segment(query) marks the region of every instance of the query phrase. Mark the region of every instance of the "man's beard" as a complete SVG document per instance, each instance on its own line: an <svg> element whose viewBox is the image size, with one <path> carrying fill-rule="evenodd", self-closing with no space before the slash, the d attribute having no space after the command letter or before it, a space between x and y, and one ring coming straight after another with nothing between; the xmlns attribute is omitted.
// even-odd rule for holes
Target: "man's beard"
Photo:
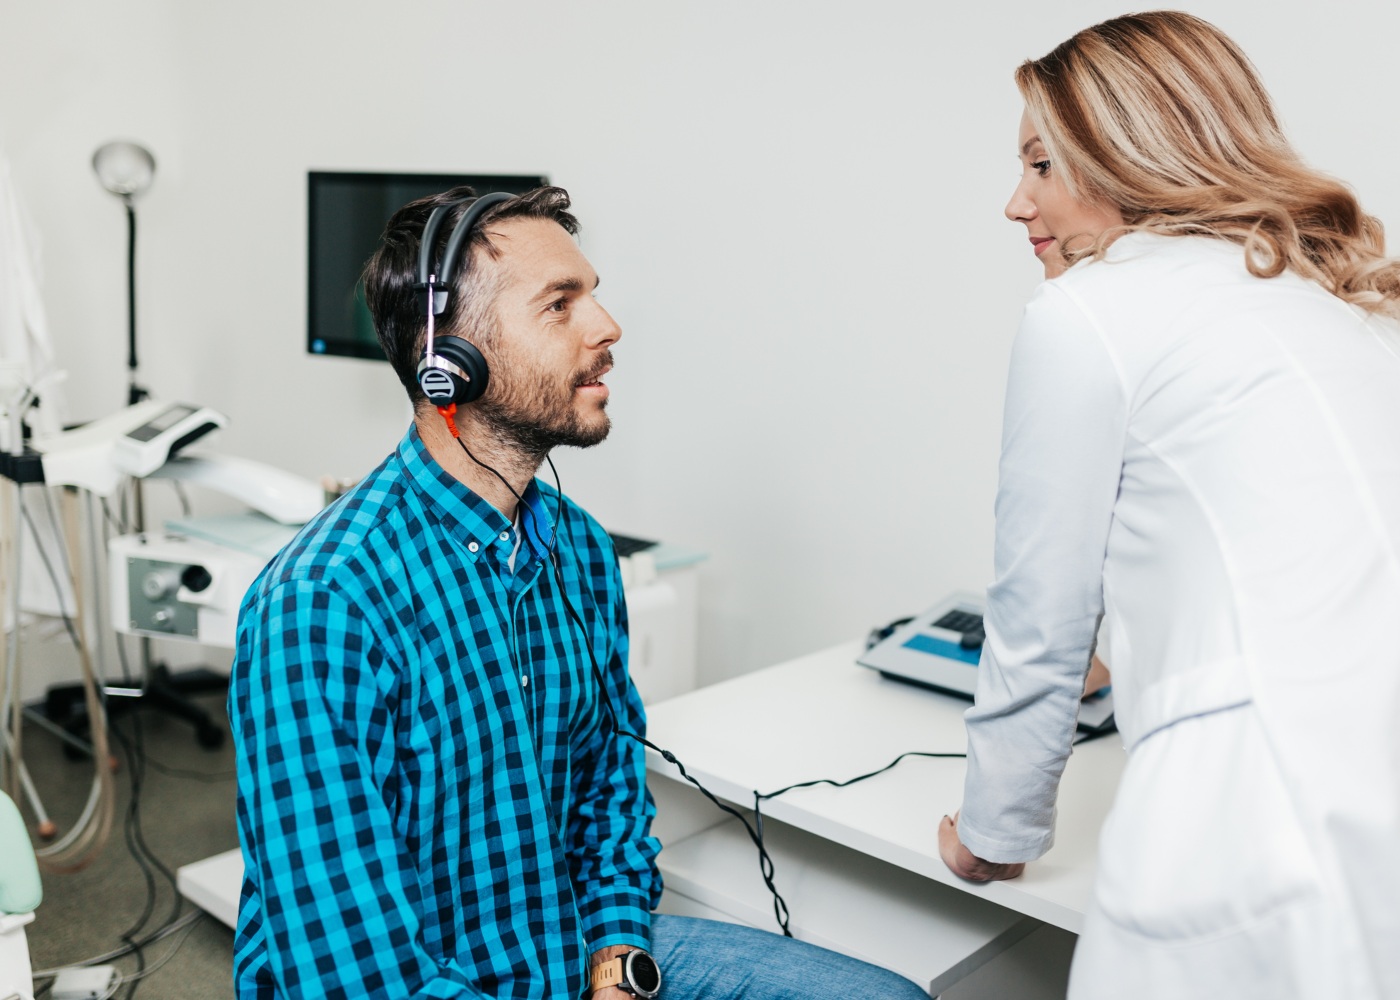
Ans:
<svg viewBox="0 0 1400 1000"><path fill-rule="evenodd" d="M597 379L605 368L611 367L613 360L610 351L604 353L592 368L575 374L567 383L543 374L528 375L516 368L504 366L497 361L492 364L490 386L476 414L505 444L518 448L526 454L540 458L558 446L590 447L603 441L608 435L611 423L605 412L598 413L594 421L585 423L575 407L575 390L580 385ZM499 385L499 394L492 392Z"/></svg>

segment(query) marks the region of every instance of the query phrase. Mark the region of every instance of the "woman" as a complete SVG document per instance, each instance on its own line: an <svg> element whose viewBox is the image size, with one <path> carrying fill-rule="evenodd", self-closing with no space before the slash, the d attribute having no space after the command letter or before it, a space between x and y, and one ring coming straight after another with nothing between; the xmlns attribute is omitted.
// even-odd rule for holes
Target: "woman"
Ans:
<svg viewBox="0 0 1400 1000"><path fill-rule="evenodd" d="M956 873L972 879L1010 878L1052 846L1055 790L1069 750L1096 624L1104 614L1119 726L1130 754L1116 802L1102 832L1096 888L1071 973L1070 997L1400 997L1400 322L1400 264L1384 258L1381 231L1344 186L1305 167L1290 148L1250 62L1218 29L1185 14L1162 12L1122 17L1086 30L1016 74L1027 107L1018 142L1024 173L1006 214L1024 225L1049 278L1028 305L1012 356L997 503L996 579L989 592L981 686L968 718L969 766L963 809L939 830L943 856Z"/></svg>

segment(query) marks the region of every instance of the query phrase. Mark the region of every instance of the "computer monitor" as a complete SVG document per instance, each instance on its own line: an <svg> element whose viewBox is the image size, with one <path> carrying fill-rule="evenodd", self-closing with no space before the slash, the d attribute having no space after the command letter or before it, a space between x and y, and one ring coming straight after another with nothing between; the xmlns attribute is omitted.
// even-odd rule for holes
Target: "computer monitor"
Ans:
<svg viewBox="0 0 1400 1000"><path fill-rule="evenodd" d="M312 171L308 173L308 301L307 350L313 354L385 360L377 341L360 279L363 266L376 249L388 219L407 202L461 185L471 185L479 194L500 191L519 194L549 183L544 175L429 174Z"/></svg>

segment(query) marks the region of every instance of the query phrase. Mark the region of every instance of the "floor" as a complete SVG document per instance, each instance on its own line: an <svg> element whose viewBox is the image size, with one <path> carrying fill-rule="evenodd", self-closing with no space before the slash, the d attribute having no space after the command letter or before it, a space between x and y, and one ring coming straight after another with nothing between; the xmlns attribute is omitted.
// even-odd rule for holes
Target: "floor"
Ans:
<svg viewBox="0 0 1400 1000"><path fill-rule="evenodd" d="M169 870L238 845L234 814L233 754L228 742L215 751L198 747L189 724L147 710L116 721L128 741L134 744L138 723L147 761L139 804L140 832L151 854ZM60 967L122 946L122 935L139 921L148 905L148 881L128 844L124 821L130 814L132 766L114 740L114 752L119 756L117 816L108 845L87 868L72 874L43 874L44 899L27 931L35 970ZM144 948L146 968L165 962L148 976L123 986L116 995L125 999L131 986L143 1000L226 1000L232 995L233 930L206 916L181 931ZM24 757L47 812L63 833L81 812L93 776L90 759L70 759L59 740L31 722L24 727ZM177 898L166 878L157 871L149 883L155 889L154 903L142 933L148 934L164 925L177 913ZM227 729L220 695L207 695L195 699ZM138 971L135 955L111 962L126 976ZM193 913L193 907L178 900L180 914ZM33 817L26 803L26 820Z"/></svg>
<svg viewBox="0 0 1400 1000"><path fill-rule="evenodd" d="M1063 1000L1067 989L1070 964L1077 936L1047 923L1015 945L941 994L940 1000Z"/></svg>

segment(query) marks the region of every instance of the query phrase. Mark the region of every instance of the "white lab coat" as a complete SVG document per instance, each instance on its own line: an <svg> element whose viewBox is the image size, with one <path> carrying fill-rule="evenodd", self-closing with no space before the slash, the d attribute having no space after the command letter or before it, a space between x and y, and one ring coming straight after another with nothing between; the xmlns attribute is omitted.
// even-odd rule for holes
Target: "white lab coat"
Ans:
<svg viewBox="0 0 1400 1000"><path fill-rule="evenodd" d="M9 381L32 386L53 372L55 361L40 289L40 273L37 232L24 208L15 187L7 159L0 152L0 362L16 367L15 379L0 379L0 385ZM56 387L50 382L44 389L44 404L36 412L39 433L52 433L60 429ZM0 398L0 415L13 390L13 386L3 385L4 398ZM0 440L6 431L0 430Z"/></svg>
<svg viewBox="0 0 1400 1000"><path fill-rule="evenodd" d="M1069 748L1097 620L1107 614L1104 659L1111 665L1119 726L1130 756L1101 840L1094 896L1072 967L1071 998L1400 998L1400 325L1358 310L1292 273L1261 280L1246 272L1243 248L1225 241L1130 234L1114 243L1105 261L1081 264L1041 287L1027 308L1011 360L997 505L996 578L988 594L987 633L975 706L967 714L970 768L958 832L972 853L992 861L1033 861L1052 845L1056 788Z"/></svg>
<svg viewBox="0 0 1400 1000"><path fill-rule="evenodd" d="M41 291L40 238L16 188L8 160L0 152L0 448L15 449L18 436L8 409L26 389L37 389L42 402L24 415L37 434L52 434L61 430L64 407ZM63 596L57 596L29 531L19 535L22 564L20 599L24 608L46 614L58 614L74 605L68 584L63 583ZM59 540L41 505L30 513L48 551L53 552ZM0 635L12 627L10 604L6 601L0 612ZM0 532L10 532L12 525L0 523Z"/></svg>

